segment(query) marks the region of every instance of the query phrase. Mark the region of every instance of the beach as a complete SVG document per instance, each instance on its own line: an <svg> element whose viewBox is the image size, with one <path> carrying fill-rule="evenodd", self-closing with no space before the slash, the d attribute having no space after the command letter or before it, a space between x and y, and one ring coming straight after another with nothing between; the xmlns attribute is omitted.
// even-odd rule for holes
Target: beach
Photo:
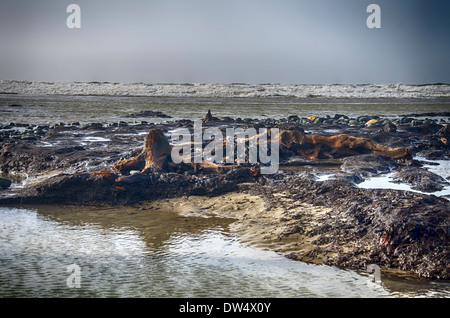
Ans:
<svg viewBox="0 0 450 318"><path fill-rule="evenodd" d="M203 225L192 233L211 230L217 235L225 233L242 244L236 247L274 253L289 262L354 271L367 280L367 266L373 264L380 266L386 282L395 277L407 277L419 282L445 282L439 285L438 298L447 293L448 265L449 188L447 128L450 121L448 85L362 85L354 87L334 85L301 86L232 84L228 85L185 84L181 85L156 85L109 83L47 83L2 81L0 98L2 157L2 176L12 182L0 192L1 209L23 208L51 218L71 214L71 206L81 206L88 216L101 207L127 211L142 221L111 221L105 228L139 228L139 222L145 222L145 215L172 213L183 220L176 228L193 221ZM231 165L218 168L210 165L175 165L155 155L150 163L146 141L153 140L157 146L163 141L172 146L171 134L177 129L193 129L195 120L203 120L203 129L216 128L223 130L230 127L280 129L280 167L275 174L261 175L258 165ZM356 148L332 148L328 142L337 136L343 136L352 142L364 142ZM321 136L322 147L313 159L314 136ZM216 228L195 220L220 220L220 232ZM385 284L380 295L397 296L398 290L389 290ZM101 224L101 217L90 217L81 224ZM158 235L144 230L146 247L155 243L146 237ZM173 237L169 232L160 242L169 242ZM146 155L145 167L135 159ZM310 144L302 144L298 136L305 136ZM348 286L339 284L343 296ZM9 246L4 249L12 253L15 246ZM150 145L150 151L164 148ZM207 244L202 247L203 254L209 248ZM321 294L315 288L310 295ZM135 245L143 243L133 238ZM195 254L195 248L185 247ZM6 238L13 232L4 232ZM14 261L10 269L14 272Z"/></svg>

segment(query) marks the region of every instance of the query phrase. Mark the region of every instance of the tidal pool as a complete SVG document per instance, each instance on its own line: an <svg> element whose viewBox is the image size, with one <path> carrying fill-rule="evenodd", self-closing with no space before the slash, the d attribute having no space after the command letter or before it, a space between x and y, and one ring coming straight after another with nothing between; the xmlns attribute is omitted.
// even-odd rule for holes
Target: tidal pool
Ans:
<svg viewBox="0 0 450 318"><path fill-rule="evenodd" d="M338 269L334 267L313 265L291 260L270 250L263 250L242 244L239 239L228 231L228 225L235 220L225 218L183 217L171 211L160 212L133 207L38 206L34 207L0 207L0 297L134 297L283 297L287 298L304 297L450 297L450 285L441 282L385 277L382 272L379 280L365 272ZM79 268L79 288L73 285L75 272L70 271L72 263Z"/></svg>

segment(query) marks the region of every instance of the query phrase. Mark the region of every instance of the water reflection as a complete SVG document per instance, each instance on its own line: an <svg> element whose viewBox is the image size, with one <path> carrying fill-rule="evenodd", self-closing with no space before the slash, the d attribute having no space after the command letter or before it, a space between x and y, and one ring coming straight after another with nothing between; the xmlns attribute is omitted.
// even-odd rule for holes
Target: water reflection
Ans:
<svg viewBox="0 0 450 318"><path fill-rule="evenodd" d="M131 207L81 207L43 206L35 208L0 208L0 297L241 297L331 297L450 296L450 288L441 284L434 285L401 281L403 287L396 290L394 282L385 279L380 283L373 282L367 274L325 266L310 265L290 260L272 252L260 250L240 244L238 238L226 231L231 219L182 217L170 211L159 212ZM81 267L81 289L71 289L67 287L67 267L72 263Z"/></svg>

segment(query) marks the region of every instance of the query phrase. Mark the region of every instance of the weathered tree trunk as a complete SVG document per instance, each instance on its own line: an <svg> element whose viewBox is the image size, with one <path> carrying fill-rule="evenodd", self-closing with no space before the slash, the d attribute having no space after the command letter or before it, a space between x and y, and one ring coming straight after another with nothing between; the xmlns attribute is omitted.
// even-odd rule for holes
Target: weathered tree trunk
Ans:
<svg viewBox="0 0 450 318"><path fill-rule="evenodd" d="M436 136L444 145L449 146L450 146L450 124L447 124L447 125L440 129L436 134Z"/></svg>
<svg viewBox="0 0 450 318"><path fill-rule="evenodd" d="M133 170L137 170L141 172L144 172L150 169L162 170L167 166L170 158L172 147L166 137L160 129L154 129L149 132L145 138L144 147L141 153L137 156L119 161L113 165L113 170L124 173Z"/></svg>
<svg viewBox="0 0 450 318"><path fill-rule="evenodd" d="M280 136L280 141L289 149L291 149L307 159L313 160L317 160L321 158L333 158L367 153L371 153L393 158L394 159L399 159L407 157L411 155L411 149L402 147L392 148L381 145L368 138L358 137L342 134L332 136L310 135L306 135L301 131L295 130L293 131L283 131Z"/></svg>
<svg viewBox="0 0 450 318"><path fill-rule="evenodd" d="M213 121L213 117L210 110L208 110L207 114L206 114L204 119L203 122L205 122L205 123Z"/></svg>
<svg viewBox="0 0 450 318"><path fill-rule="evenodd" d="M283 131L280 135L280 142L289 150L310 160L317 160L323 158L340 158L348 156L369 153L380 155L397 159L408 157L411 153L411 149L402 147L392 148L381 145L368 138L350 136L345 134L331 136L311 135L306 135L302 130ZM172 147L163 132L159 129L155 129L150 131L145 138L144 147L140 154L131 158L119 161L113 165L113 171L128 174L132 170L137 170L143 172L154 169L154 170L177 171L181 172L192 169L194 173L200 171L221 173L233 167L235 165L222 165L206 162L177 165L171 161L171 155Z"/></svg>

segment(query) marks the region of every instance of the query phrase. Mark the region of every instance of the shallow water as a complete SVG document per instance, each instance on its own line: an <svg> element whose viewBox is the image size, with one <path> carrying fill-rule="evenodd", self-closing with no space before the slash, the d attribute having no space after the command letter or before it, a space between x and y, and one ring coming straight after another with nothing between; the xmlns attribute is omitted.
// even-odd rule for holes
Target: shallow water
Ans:
<svg viewBox="0 0 450 318"><path fill-rule="evenodd" d="M431 194L449 199L450 199L450 183L448 183L444 186L442 190L429 193L413 189L409 184L403 183L394 182L393 179L394 172L389 173L367 179L357 185L358 187L372 189L370 188L386 189L403 190L426 194ZM440 176L445 180L449 180L450 176L450 160L430 160L420 157L416 157L414 158L423 162L424 162L423 168L428 170Z"/></svg>
<svg viewBox="0 0 450 318"><path fill-rule="evenodd" d="M325 266L311 265L288 259L274 252L262 250L241 244L227 229L231 219L182 217L170 211L159 212L131 207L114 208L108 207L41 206L32 208L0 207L0 297L261 297L450 297L450 285L420 280L395 279L384 276L382 270L380 282L367 273ZM76 264L80 269L80 288L69 288L74 281L71 271L67 271L70 264Z"/></svg>
<svg viewBox="0 0 450 318"><path fill-rule="evenodd" d="M350 117L354 117L363 115L394 116L405 114L431 112L448 112L450 104L450 98L420 98L416 99L402 98L297 98L276 97L244 98L184 97L144 97L90 96L37 96L0 94L0 113L1 123L15 122L32 124L61 123L117 122L122 120L131 123L145 120L151 122L161 122L177 119L203 119L209 109L215 117L250 118L262 119L267 118L286 118L291 115L302 117L344 114ZM126 116L148 110L159 111L173 117L172 119L143 117L137 118L127 118Z"/></svg>

